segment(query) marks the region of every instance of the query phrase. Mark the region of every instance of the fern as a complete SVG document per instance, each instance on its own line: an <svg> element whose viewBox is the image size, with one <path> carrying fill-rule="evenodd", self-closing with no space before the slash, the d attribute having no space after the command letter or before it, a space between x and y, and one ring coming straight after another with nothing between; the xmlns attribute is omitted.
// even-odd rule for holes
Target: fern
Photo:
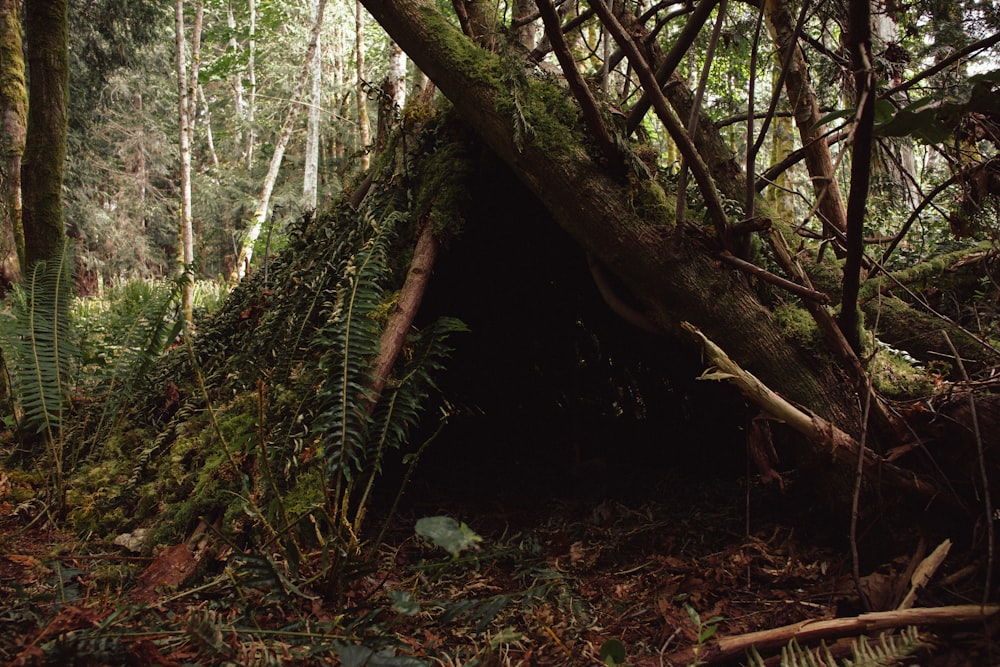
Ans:
<svg viewBox="0 0 1000 667"><path fill-rule="evenodd" d="M103 408L95 437L101 438L105 427L121 414L121 408L148 375L154 363L177 338L184 323L179 308L187 277L181 277L169 282L133 280L113 289L109 297L110 304L84 318L85 340L94 369L91 381L103 386ZM86 310L80 307L81 315Z"/></svg>
<svg viewBox="0 0 1000 667"><path fill-rule="evenodd" d="M916 627L910 626L896 633L886 632L880 634L876 640L870 640L863 636L856 638L852 643L853 658L838 662L825 644L812 650L802 647L794 639L781 649L780 667L873 667L881 667L903 664L926 645L926 641L921 637ZM765 662L755 647L750 649L748 656L750 667L764 667Z"/></svg>
<svg viewBox="0 0 1000 667"><path fill-rule="evenodd" d="M319 366L326 378L320 393L322 415L318 424L328 435L324 444L328 473L350 481L355 471L360 470L364 459L363 452L368 434L368 396L369 363L378 352L381 332L377 316L385 294L386 257L392 233L392 225L398 214L393 214L350 264L342 283L338 288L327 325L320 332L316 342L325 350Z"/></svg>
<svg viewBox="0 0 1000 667"><path fill-rule="evenodd" d="M39 261L32 266L24 284L16 286L8 300L8 308L0 322L0 336L10 371L14 396L24 414L18 427L24 442L30 445L29 455L35 456L41 453L34 450L39 434L49 444L61 442L63 424L70 391L70 378L77 367L78 348L70 327L69 312L72 295L71 252L65 247L61 256L51 261ZM61 467L61 460L54 462Z"/></svg>

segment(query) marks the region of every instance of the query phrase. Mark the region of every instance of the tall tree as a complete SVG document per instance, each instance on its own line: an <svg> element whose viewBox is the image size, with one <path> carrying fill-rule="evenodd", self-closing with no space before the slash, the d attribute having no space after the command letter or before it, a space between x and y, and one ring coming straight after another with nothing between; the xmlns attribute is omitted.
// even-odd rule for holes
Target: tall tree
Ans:
<svg viewBox="0 0 1000 667"><path fill-rule="evenodd" d="M310 74L311 86L309 102L306 138L303 193L306 207L310 209L316 209L318 198L320 127L322 100L322 50L321 35L317 34L317 42L310 66ZM320 0L314 0L312 9L314 23L320 7Z"/></svg>
<svg viewBox="0 0 1000 667"><path fill-rule="evenodd" d="M181 191L180 195L178 240L179 248L178 256L180 273L184 274L190 270L194 262L193 222L191 176L191 142L193 131L191 112L193 82L187 66L184 9L184 0L176 0L175 13L176 55L178 91L179 142ZM192 311L192 287L189 281L185 288L182 307L186 318L190 323Z"/></svg>
<svg viewBox="0 0 1000 667"><path fill-rule="evenodd" d="M27 91L26 87L19 0L0 0L0 114L0 147L2 151L5 177L3 181L3 217L0 223L0 279L5 283L15 282L19 279L24 243L21 216L21 162L24 151L27 119Z"/></svg>
<svg viewBox="0 0 1000 667"><path fill-rule="evenodd" d="M368 148L371 142L371 133L369 117L367 107L367 94L364 89L367 84L364 78L365 74L365 49L364 38L365 10L361 0L357 0L355 18L355 62L357 109L357 119L359 131L359 139L362 151L361 160L362 170L367 170L370 162L368 152Z"/></svg>
<svg viewBox="0 0 1000 667"><path fill-rule="evenodd" d="M267 172L252 220L242 243L233 277L238 280L244 278L253 255L253 247L270 215L270 202L285 152L292 135L313 65L313 59L318 47L326 0L318 0L314 21L300 75L295 88L282 126L279 131Z"/></svg>
<svg viewBox="0 0 1000 667"><path fill-rule="evenodd" d="M36 261L52 259L62 252L66 234L64 225L62 191L64 162L66 157L67 103L69 75L67 0L35 0L25 5L25 26L29 80L29 111L24 155L22 165L23 218L26 268Z"/></svg>

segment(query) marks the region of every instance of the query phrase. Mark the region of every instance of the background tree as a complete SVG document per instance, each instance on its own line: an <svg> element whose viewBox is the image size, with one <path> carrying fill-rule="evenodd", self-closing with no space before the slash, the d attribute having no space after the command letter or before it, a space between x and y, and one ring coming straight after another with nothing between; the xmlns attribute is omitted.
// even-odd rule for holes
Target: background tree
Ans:
<svg viewBox="0 0 1000 667"><path fill-rule="evenodd" d="M0 108L3 114L0 126L0 144L2 148L4 169L3 188L3 218L0 224L0 280L7 286L19 279L24 249L23 229L21 218L21 160L24 150L27 119L27 96L20 10L20 3L15 0L4 0L0 5Z"/></svg>

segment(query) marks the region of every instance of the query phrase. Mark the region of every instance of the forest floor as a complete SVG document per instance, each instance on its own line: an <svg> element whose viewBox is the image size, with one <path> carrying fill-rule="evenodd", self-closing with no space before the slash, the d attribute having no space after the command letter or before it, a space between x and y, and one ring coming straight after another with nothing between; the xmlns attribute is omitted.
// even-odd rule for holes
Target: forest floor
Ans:
<svg viewBox="0 0 1000 667"><path fill-rule="evenodd" d="M838 522L775 491L697 475L668 475L656 488L610 500L591 494L547 494L538 488L454 499L419 486L385 529L369 563L345 578L346 588L334 595L305 580L283 579L269 588L244 577L237 586L236 550L178 545L153 556L137 556L121 546L55 529L36 504L11 502L22 479L0 471L0 663L15 665L217 665L314 664L373 665L697 665L717 640L809 621L861 614L849 547ZM1000 665L995 625L980 623L921 628L915 665ZM862 584L879 605L892 605L905 589L911 564L938 545L915 539L868 562ZM974 555L955 551L916 604L928 607L978 601ZM454 557L414 534L416 520L433 515L453 516L482 538L476 547ZM850 646L825 638L838 654L850 656ZM731 663L750 664L742 650ZM323 554L305 555L314 566ZM762 644L761 654L776 655Z"/></svg>

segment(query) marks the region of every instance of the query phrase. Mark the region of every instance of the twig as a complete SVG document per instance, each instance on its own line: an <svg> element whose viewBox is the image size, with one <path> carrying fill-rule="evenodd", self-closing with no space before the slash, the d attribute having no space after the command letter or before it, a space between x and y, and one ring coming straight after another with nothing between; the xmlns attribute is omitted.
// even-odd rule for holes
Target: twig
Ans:
<svg viewBox="0 0 1000 667"><path fill-rule="evenodd" d="M859 447L857 440L834 424L814 414L808 414L766 386L756 377L739 366L721 349L690 323L682 322L681 327L700 343L712 368L702 375L700 379L715 380L725 380L734 384L742 394L761 408L773 419L784 423L820 447L835 459L844 462L853 462L857 456L864 456L864 469L876 471L888 483L921 496L935 497L940 492L935 485L923 477L892 465L869 449Z"/></svg>
<svg viewBox="0 0 1000 667"><path fill-rule="evenodd" d="M910 589L898 607L899 610L912 608L917 596L934 575L949 553L952 544L949 539L945 539L932 553L921 561L910 578Z"/></svg>

